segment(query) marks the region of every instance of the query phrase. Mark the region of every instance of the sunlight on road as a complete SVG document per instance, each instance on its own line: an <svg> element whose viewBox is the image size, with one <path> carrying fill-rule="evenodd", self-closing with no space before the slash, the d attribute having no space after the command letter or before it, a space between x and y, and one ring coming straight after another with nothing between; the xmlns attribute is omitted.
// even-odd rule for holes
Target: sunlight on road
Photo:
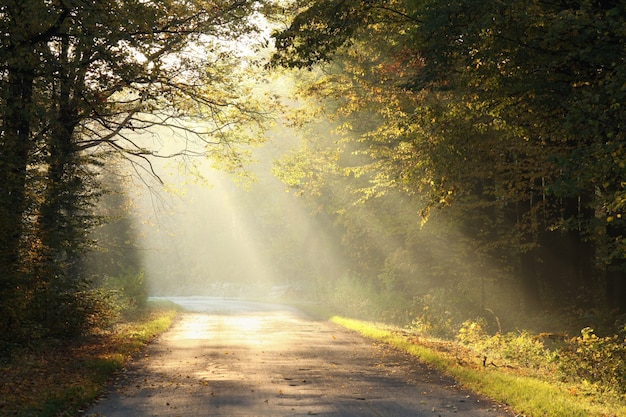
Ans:
<svg viewBox="0 0 626 417"><path fill-rule="evenodd" d="M369 417L392 416L396 417L435 416L493 417L508 415L488 401L472 397L472 393L456 390L448 378L440 378L424 367L408 359L405 355L377 345L351 332L340 329L325 321L313 320L291 307L262 302L196 296L184 298L170 297L187 310L169 331L161 336L119 379L117 389L88 411L88 416L126 417L145 416L182 417L210 416L215 417L250 416L261 417L286 417L316 415L350 417Z"/></svg>
<svg viewBox="0 0 626 417"><path fill-rule="evenodd" d="M223 321L226 325L231 326L239 330L243 334L247 334L261 330L263 323L262 324L263 318L261 317L251 317L230 317Z"/></svg>
<svg viewBox="0 0 626 417"><path fill-rule="evenodd" d="M177 303L186 309L189 313L185 315L177 327L166 336L173 341L193 346L201 341L209 341L215 343L219 340L224 340L244 346L245 345L256 348L279 350L285 349L292 345L298 345L300 341L290 333L284 330L294 318L291 312L272 304L249 302L241 302L213 297L171 297L166 298Z"/></svg>
<svg viewBox="0 0 626 417"><path fill-rule="evenodd" d="M208 340L212 338L212 335L207 330L211 324L210 321L210 317L206 315L194 315L195 319L193 320L184 320L181 325L179 331L175 332L172 337L172 340Z"/></svg>
<svg viewBox="0 0 626 417"><path fill-rule="evenodd" d="M223 327L236 330L243 340L249 335L257 333L261 330L263 326L264 318L246 315L242 316L226 317L221 318L218 323L208 315L199 314L194 316L194 320L184 320L179 331L173 338L173 340L207 340L216 338L216 332L220 331L219 329Z"/></svg>

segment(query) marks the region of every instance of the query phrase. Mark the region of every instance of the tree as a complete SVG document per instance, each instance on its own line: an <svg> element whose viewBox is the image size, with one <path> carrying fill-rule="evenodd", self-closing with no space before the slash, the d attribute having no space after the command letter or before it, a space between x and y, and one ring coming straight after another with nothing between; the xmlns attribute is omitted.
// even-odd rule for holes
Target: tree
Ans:
<svg viewBox="0 0 626 417"><path fill-rule="evenodd" d="M566 273L563 269L539 276L543 285L568 286L573 297L581 286L589 286L594 251L589 243L597 233L595 214L609 203L597 194L603 187L598 180L611 183L622 176L614 170L620 165L618 160L603 162L607 151L614 150L623 139L618 131L623 116L614 104L623 93L610 86L622 76L615 63L623 61L622 27L624 6L611 2L581 2L569 3L521 2L510 4L455 2L424 9L421 19L424 23L419 29L423 55L430 64L428 75L439 83L461 91L485 108L493 121L513 127L516 132L512 142L522 145L514 157L516 161L533 161L534 166L528 174L509 176L510 180L527 178L525 187L515 187L519 207L527 206L523 228L534 233L530 240L521 235L522 239L532 245L521 253L525 258L521 265L533 269L552 263L547 253L569 246L568 259L585 260L562 282L552 278ZM601 240L595 240L598 250L604 251ZM530 283L534 278L529 276L526 281Z"/></svg>
<svg viewBox="0 0 626 417"><path fill-rule="evenodd" d="M366 192L376 196L403 183L405 191L431 195L432 206L459 207L456 220L497 257L505 249L508 261L517 266L525 306L531 311L539 309L544 301L570 303L575 297L596 296L603 286L613 293L604 299L622 310L622 284L622 187L623 107L624 82L623 5L611 1L486 3L459 0L445 3L434 1L417 2L337 1L313 2L294 19L290 27L274 35L278 49L273 62L293 68L306 68L322 61L342 64L343 82L314 89L342 102L351 101L354 112L374 111L385 122L361 135L366 152L375 162L360 169L372 177ZM609 266L605 284L592 269L598 253ZM487 212L492 219L490 233L488 219L479 220ZM406 97L398 107L398 93ZM601 222L608 227L603 235Z"/></svg>
<svg viewBox="0 0 626 417"><path fill-rule="evenodd" d="M239 126L247 122L260 122L264 112L250 96L250 86L240 82L240 56L224 42L252 36L259 30L252 16L270 10L267 2L242 0L233 2L185 0L163 2L127 1L38 0L10 1L0 7L0 27L4 36L0 50L0 110L3 122L0 139L0 179L4 187L0 199L0 269L2 296L3 333L9 338L19 329L21 312L28 308L29 296L36 287L47 287L61 275L75 283L77 278L72 268L90 224L87 214L90 202L81 198L98 196L98 188L92 179L105 153L118 153L133 161L137 169L153 174L150 157L168 157L172 152L185 156L206 154L219 145L223 158L230 158L234 167L241 166L234 140L258 140L254 133L245 138ZM167 127L171 138L180 138L181 145L172 151L162 150L157 138L139 134L157 126ZM29 261L39 264L36 268L26 267Z"/></svg>

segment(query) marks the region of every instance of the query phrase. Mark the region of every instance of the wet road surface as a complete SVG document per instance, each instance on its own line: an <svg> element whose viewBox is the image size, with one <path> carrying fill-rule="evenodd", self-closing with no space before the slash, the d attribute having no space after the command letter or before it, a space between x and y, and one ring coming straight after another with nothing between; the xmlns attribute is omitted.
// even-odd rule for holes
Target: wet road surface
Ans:
<svg viewBox="0 0 626 417"><path fill-rule="evenodd" d="M293 308L279 305L204 297L171 299L190 310L166 333L147 349L144 356L135 360L121 376L109 393L84 414L91 417L184 416L255 416L353 416L436 417L440 416L493 417L513 416L506 408L458 388L452 380L433 371L406 355L371 341L325 321L314 320Z"/></svg>

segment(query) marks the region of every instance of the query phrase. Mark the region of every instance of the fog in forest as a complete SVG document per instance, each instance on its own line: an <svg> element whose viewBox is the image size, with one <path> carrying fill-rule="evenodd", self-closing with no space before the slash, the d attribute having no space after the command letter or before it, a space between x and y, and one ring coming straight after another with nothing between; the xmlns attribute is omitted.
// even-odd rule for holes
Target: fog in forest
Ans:
<svg viewBox="0 0 626 417"><path fill-rule="evenodd" d="M196 159L191 162L173 158L155 162L155 170L165 184L159 185L152 178L144 183L135 180L129 195L133 201L133 217L136 223L147 283L151 295L159 296L176 295L197 295L259 297L299 293L303 295L308 291L306 271L312 274L324 267L330 272L342 267L328 235L321 232L309 209L272 174L272 162L298 143L291 131L275 129L268 134L269 141L253 149L252 162L245 167L248 174L245 178L213 168L210 160ZM189 170L189 162L194 165L193 172Z"/></svg>
<svg viewBox="0 0 626 417"><path fill-rule="evenodd" d="M296 91L323 74L310 72L305 75L294 73L269 75L255 86L260 96L268 93L279 99L283 107L274 114L276 125L262 133L267 141L249 148L252 160L244 165L247 176L214 167L216 161L206 157L205 144L172 127L145 132L135 140L162 156L182 154L186 156L152 158L148 165L127 166L126 193L128 197L135 242L149 294L153 296L186 296L195 295L260 298L295 297L299 299L322 300L353 315L410 324L418 315L426 322L441 321L441 327L448 331L451 311L459 310L457 321L483 309L497 310L509 300L517 300L507 270L503 271L475 251L458 222L451 222L434 212L425 217L423 211L432 196L414 191L422 186L416 183L410 191L399 188L369 165L375 158L359 133L341 132L342 119L320 113L337 107L332 101L321 104L305 94L297 95ZM360 117L364 127L385 121L364 112ZM294 188L290 176L303 180Z"/></svg>
<svg viewBox="0 0 626 417"><path fill-rule="evenodd" d="M412 320L412 311L419 311L427 304L433 315L448 314L454 303L492 307L494 301L511 291L505 282L494 287L489 265L469 252L461 233L432 214L424 225L417 201L401 193L388 192L383 197L361 202L349 190L359 184L359 178L341 175L336 183L325 183L325 195L315 196L315 191L293 189L276 177L276 173L285 157L301 151L310 135L323 138L333 147L336 133L328 122L320 122L308 131L279 125L265 132L267 141L251 149L251 156L244 173L232 174L214 167L213 161L204 157L186 158L156 158L151 164L162 183L145 171L131 171L133 179L127 189L137 241L149 294L153 296L213 296L279 299L283 297L332 302L362 316L393 315L392 320L406 323ZM141 140L162 142L161 155L176 154L182 138L175 131L165 130L147 135ZM458 297L452 297L443 289L463 280L470 290L457 291ZM350 150L344 152L343 165L360 163ZM340 214L329 212L329 205L337 205Z"/></svg>
<svg viewBox="0 0 626 417"><path fill-rule="evenodd" d="M156 158L150 161L162 184L148 170L129 171L133 179L127 189L138 249L150 296L186 296L195 295L278 299L283 296L326 302L343 314L407 325L438 336L453 337L467 319L480 318L490 333L533 325L540 329L582 328L605 318L593 309L615 306L618 298L605 289L612 284L602 262L607 241L599 238L596 248L587 241L579 222L572 224L546 209L552 204L543 193L542 212L533 208L537 200L525 193L524 176L503 161L493 162L489 143L475 142L476 150L467 147L465 135L441 134L422 126L435 122L417 118L407 127L382 106L375 113L368 108L353 110L351 102L369 98L356 95L342 103L334 97L317 97L306 90L324 87L324 74L313 71L305 74L276 74L258 83L259 92L274 94L284 105L274 113L276 125L262 133L266 141L240 151L252 152L244 174L214 167L219 161L208 159L202 146L174 129L146 133L140 141L155 141L163 147L162 155L198 154L194 157ZM590 212L589 230L602 237L606 232L597 221L602 212ZM546 230L535 231L541 219ZM503 178L491 178L499 168ZM572 216L582 215L579 204ZM531 319L540 313L541 321Z"/></svg>

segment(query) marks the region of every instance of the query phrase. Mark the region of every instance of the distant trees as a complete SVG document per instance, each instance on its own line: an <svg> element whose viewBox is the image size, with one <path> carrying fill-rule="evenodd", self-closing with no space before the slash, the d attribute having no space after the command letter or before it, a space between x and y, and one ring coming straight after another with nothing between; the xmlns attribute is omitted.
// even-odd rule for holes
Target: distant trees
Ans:
<svg viewBox="0 0 626 417"><path fill-rule="evenodd" d="M233 2L178 0L166 2L54 0L7 0L0 7L0 119L0 185L0 314L3 318L0 329L4 341L14 339L28 327L28 313L41 304L75 290L82 285L76 269L78 258L88 242L87 234L94 221L92 208L100 194L98 179L99 166L107 163L107 155L113 153L123 155L141 169L151 172L150 156L167 156L167 152L149 145L155 141L139 134L155 126L168 127L172 135L196 141L195 149L185 145L175 152L203 154L213 145L226 144L243 137L236 125L248 121L258 121L263 115L244 84L237 82L237 55L223 46L225 41L253 34L258 30L251 16L269 10L266 2L242 0ZM219 152L237 164L237 155L232 147Z"/></svg>
<svg viewBox="0 0 626 417"><path fill-rule="evenodd" d="M127 191L130 186L128 177L123 176L121 167L116 169L114 161L108 161L107 170L101 173L100 178L102 194L97 200L98 204L90 213L98 222L96 226L89 229L87 250L81 252L75 259L77 274L96 288L101 288L115 292L114 296L130 307L142 306L147 302L148 286L144 278L144 250L141 246L142 238L138 223L143 220Z"/></svg>
<svg viewBox="0 0 626 417"><path fill-rule="evenodd" d="M272 62L290 68L308 68L325 62L323 73L308 88L308 93L321 98L345 134L344 147L333 164L361 185L352 191L364 201L395 195L399 191L415 203L414 212L448 227L444 238L466 239L464 247L474 252L473 260L493 268L501 283L513 276L528 312L552 306L601 305L626 312L626 279L623 218L624 200L624 101L625 85L624 4L608 1L541 2L395 1L326 1L312 2L296 16L290 27L274 34L278 50ZM418 258L408 233L398 232L407 258ZM354 208L348 206L334 212L339 219ZM422 279L417 271L404 279ZM398 255L387 254L387 265ZM305 187L307 179L302 178L296 182Z"/></svg>

